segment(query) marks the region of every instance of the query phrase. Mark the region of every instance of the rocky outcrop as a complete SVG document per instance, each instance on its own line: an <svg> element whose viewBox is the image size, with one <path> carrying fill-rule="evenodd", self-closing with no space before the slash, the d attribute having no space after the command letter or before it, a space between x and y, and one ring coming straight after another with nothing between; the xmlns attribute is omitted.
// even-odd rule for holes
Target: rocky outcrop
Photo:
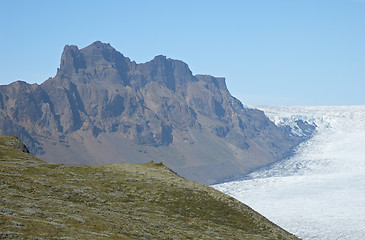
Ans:
<svg viewBox="0 0 365 240"><path fill-rule="evenodd" d="M57 74L40 85L16 82L6 86L0 86L0 133L16 135L28 145L31 153L49 162L96 164L103 163L161 161L184 177L208 184L243 174L256 168L281 159L303 139L291 135L271 122L261 111L244 107L238 100L231 96L226 86L224 78L218 78L206 75L193 75L186 63L161 56L157 56L147 63L138 64L121 54L108 44L96 42L80 50L75 46L65 46Z"/></svg>
<svg viewBox="0 0 365 240"><path fill-rule="evenodd" d="M16 137L1 135L0 136L0 146L7 148L9 148L15 150L20 151L24 153L29 153L29 151L25 145L24 143L23 143ZM2 157L6 154L3 148L0 150Z"/></svg>

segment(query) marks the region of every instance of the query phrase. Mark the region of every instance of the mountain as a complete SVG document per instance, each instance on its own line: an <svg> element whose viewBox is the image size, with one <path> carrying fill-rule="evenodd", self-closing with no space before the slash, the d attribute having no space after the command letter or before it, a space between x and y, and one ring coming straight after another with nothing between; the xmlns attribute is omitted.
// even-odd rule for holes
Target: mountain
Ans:
<svg viewBox="0 0 365 240"><path fill-rule="evenodd" d="M141 163L153 160L162 162L182 176L206 184L211 184L244 174L288 156L294 147L306 137L291 134L287 129L278 127L259 110L244 107L240 101L230 95L225 83L225 79L206 75L193 75L186 63L161 56L157 56L149 62L138 64L123 55L108 44L97 42L79 50L77 46L65 46L56 76L39 85L18 81L5 86L0 86L0 133L8 135L16 135L27 145L31 153L47 162L58 163L96 164L113 163Z"/></svg>
<svg viewBox="0 0 365 240"><path fill-rule="evenodd" d="M1 200L0 205L0 239L120 239L283 239L299 239L269 221L259 214L240 202L212 188L181 178L163 165L158 163L134 164L117 164L92 166L51 164L42 161L27 153L26 149L22 143L14 137L0 136L0 172L1 176L0 187Z"/></svg>

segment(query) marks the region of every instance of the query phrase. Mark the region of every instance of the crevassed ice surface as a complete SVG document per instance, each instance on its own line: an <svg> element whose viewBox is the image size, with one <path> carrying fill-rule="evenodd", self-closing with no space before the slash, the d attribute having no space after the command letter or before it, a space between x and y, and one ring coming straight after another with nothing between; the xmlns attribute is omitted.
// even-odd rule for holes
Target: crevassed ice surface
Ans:
<svg viewBox="0 0 365 240"><path fill-rule="evenodd" d="M244 180L229 182L213 186L213 187L234 197L250 206L283 228L303 239L360 239L365 239L365 106L342 106L340 107L258 107L272 120L278 125L289 125L294 124L296 120L300 119L317 125L317 130L312 138L298 146L293 157L252 173Z"/></svg>

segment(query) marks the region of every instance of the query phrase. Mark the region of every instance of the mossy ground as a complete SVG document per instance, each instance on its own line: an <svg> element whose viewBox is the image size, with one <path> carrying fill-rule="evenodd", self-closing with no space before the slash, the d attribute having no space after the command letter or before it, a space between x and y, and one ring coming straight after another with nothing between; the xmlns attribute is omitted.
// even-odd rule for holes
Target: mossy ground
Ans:
<svg viewBox="0 0 365 240"><path fill-rule="evenodd" d="M161 164L154 163L140 164L115 164L94 166L49 164L21 151L19 145L8 142L18 142L17 138L0 137L0 238L19 239L297 239L296 237L279 228L245 205L226 195L206 186L181 178Z"/></svg>

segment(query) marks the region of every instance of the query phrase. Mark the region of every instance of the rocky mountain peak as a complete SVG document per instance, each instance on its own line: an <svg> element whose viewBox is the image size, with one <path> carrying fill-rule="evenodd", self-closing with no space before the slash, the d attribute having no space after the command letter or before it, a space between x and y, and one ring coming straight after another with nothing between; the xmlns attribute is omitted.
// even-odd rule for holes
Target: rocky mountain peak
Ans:
<svg viewBox="0 0 365 240"><path fill-rule="evenodd" d="M78 69L83 68L85 68L85 64L83 60L79 50L77 46L73 45L66 45L62 54L61 59L60 67L59 71L66 74L71 74L75 72L78 72Z"/></svg>
<svg viewBox="0 0 365 240"><path fill-rule="evenodd" d="M110 48L114 50L116 50L108 43L104 43L98 40L99 41L96 41L89 45L88 47L104 48Z"/></svg>
<svg viewBox="0 0 365 240"><path fill-rule="evenodd" d="M162 55L158 55L148 62L142 64L138 64L136 70L137 74L142 81L140 82L143 86L149 83L156 83L162 85L166 87L173 92L177 94L185 95L186 93L187 84L188 84L194 81L194 77L192 73L187 64L179 60L175 60Z"/></svg>
<svg viewBox="0 0 365 240"><path fill-rule="evenodd" d="M121 53L117 51L108 43L103 43L99 41L96 41L90 45L80 50L84 57L87 61L90 64L95 65L103 63L104 61L107 62L116 64L119 61L123 61L125 58Z"/></svg>
<svg viewBox="0 0 365 240"><path fill-rule="evenodd" d="M167 60L167 57L163 55L157 55L157 57L156 55L152 61L159 62L163 62Z"/></svg>
<svg viewBox="0 0 365 240"><path fill-rule="evenodd" d="M151 161L155 158L185 177L205 183L214 183L230 177L239 175L282 158L301 140L275 125L260 110L244 108L238 100L231 96L226 86L225 79L206 75L193 75L186 63L159 55L147 63L136 64L108 44L98 41L80 50L77 46L66 45L61 57L60 68L55 77L49 79L40 85L30 85L24 82L0 87L0 132L10 135L16 135L29 146L30 152L47 161L92 164L99 163ZM54 151L60 154L55 156ZM65 159L65 154L70 157Z"/></svg>
<svg viewBox="0 0 365 240"><path fill-rule="evenodd" d="M154 68L158 71L159 70L168 70L166 69L171 68L175 71L178 71L177 75L178 74L182 73L184 74L193 76L192 75L192 73L188 65L184 62L180 60L177 60L169 58L163 55L160 55L156 56L150 61L142 65L148 66L150 68Z"/></svg>
<svg viewBox="0 0 365 240"><path fill-rule="evenodd" d="M100 84L128 84L128 79L127 74L130 70L132 64L128 58L124 57L121 53L117 51L109 44L98 41L86 47L79 50L77 46L70 45L66 45L62 54L60 68L55 78L56 79L62 79L66 78L71 80L72 82L87 83L96 82Z"/></svg>

